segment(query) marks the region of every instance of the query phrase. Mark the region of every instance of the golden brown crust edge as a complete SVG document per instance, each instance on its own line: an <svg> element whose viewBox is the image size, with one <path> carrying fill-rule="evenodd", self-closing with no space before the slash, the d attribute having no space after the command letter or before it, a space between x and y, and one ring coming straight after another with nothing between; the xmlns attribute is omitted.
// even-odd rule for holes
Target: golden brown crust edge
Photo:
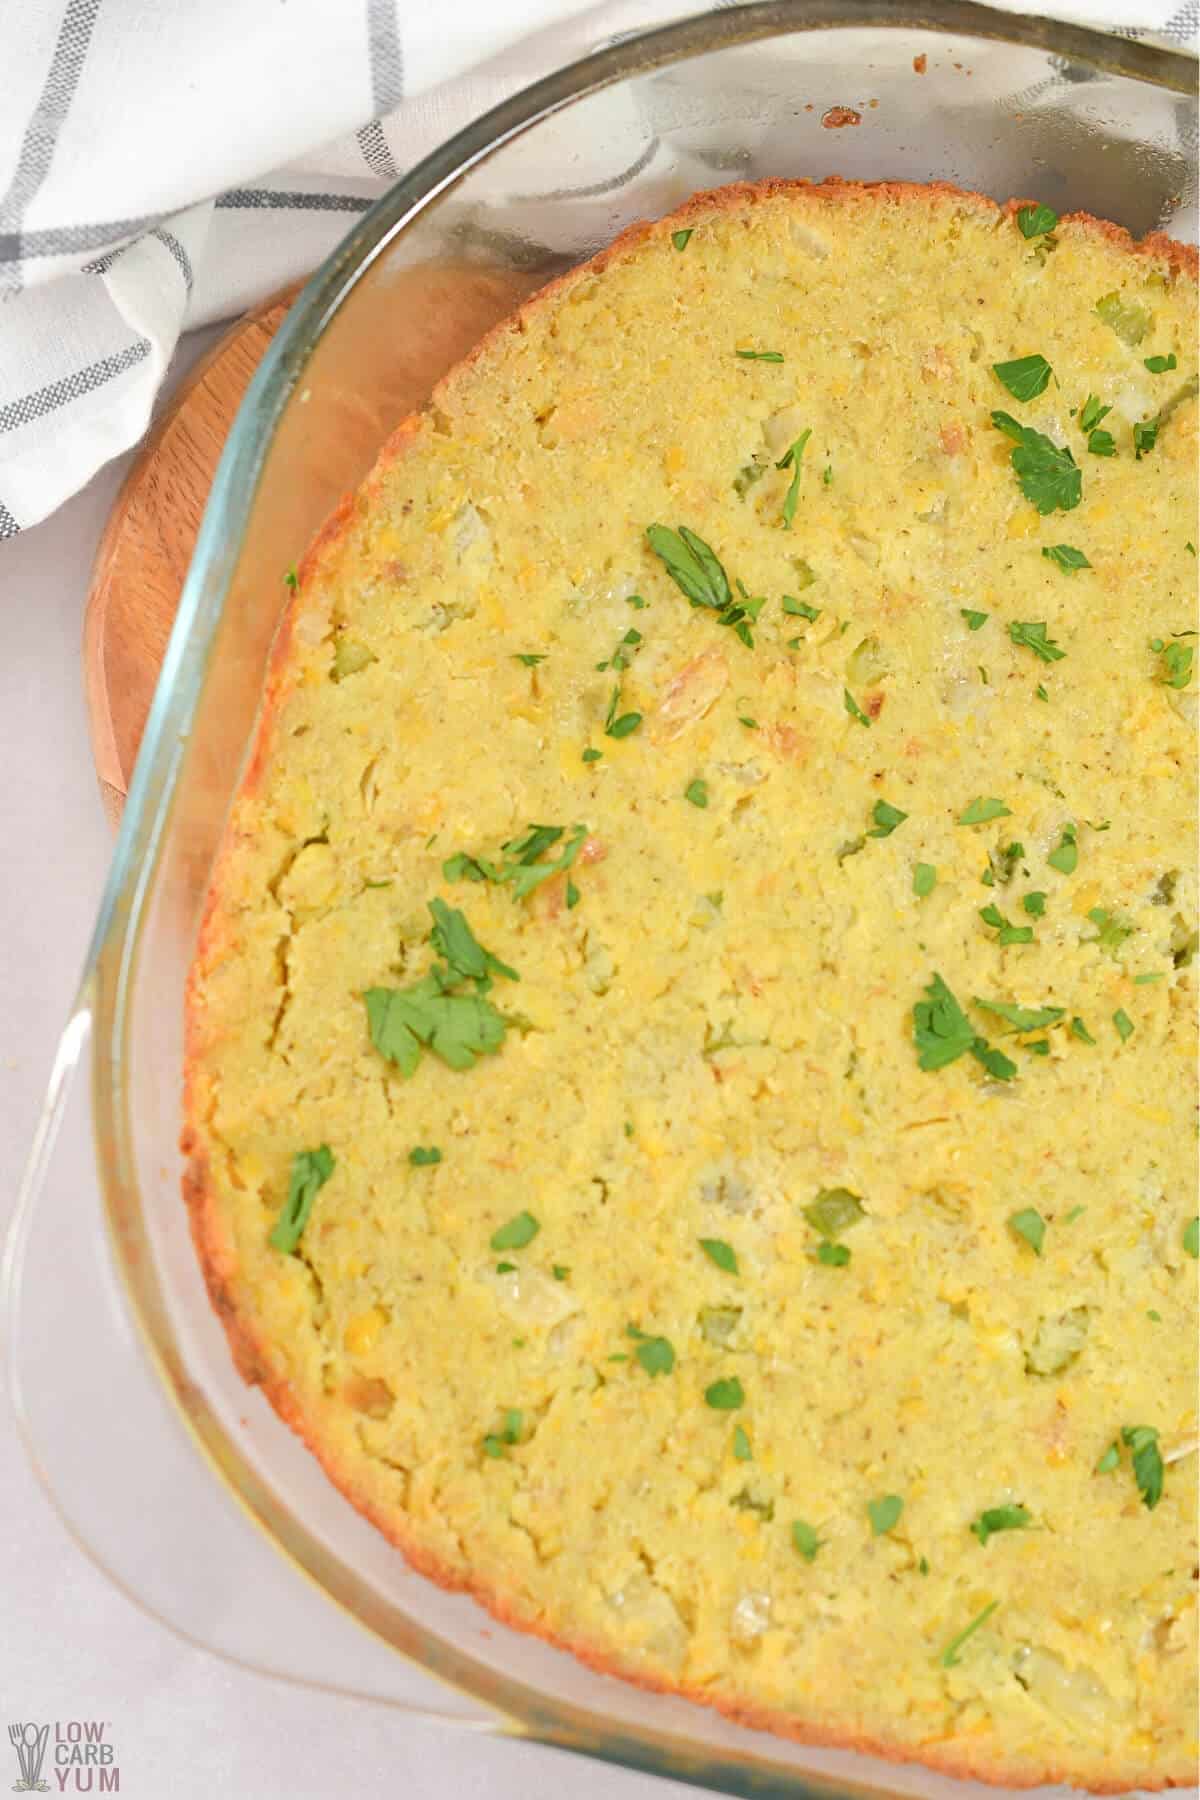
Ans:
<svg viewBox="0 0 1200 1800"><path fill-rule="evenodd" d="M1017 1789L1062 1783L1080 1786L1079 1775L1052 1765L997 1764L982 1754L967 1755L834 1730L683 1683L675 1683L623 1665L609 1652L585 1640L570 1638L515 1608L507 1595L470 1574L454 1570L398 1528L393 1516L377 1507L333 1456L287 1381L272 1374L269 1348L238 1301L235 1251L221 1230L207 1156L195 1124L195 1054L199 1047L198 985L214 951L221 875L235 835L232 821L216 861L185 994L183 1190L194 1245L214 1311L223 1326L236 1367L247 1384L259 1386L275 1411L312 1453L335 1488L403 1555L411 1568L446 1590L468 1594L504 1625L544 1639L600 1673L710 1707L736 1723L797 1742L922 1765L947 1775ZM1003 204L950 183L858 182L832 177L820 183L784 178L701 191L660 220L635 222L599 254L552 280L486 333L474 349L436 384L428 405L433 408L502 335L524 329L525 321L563 288L597 274L647 240L697 223L703 218L796 191L830 205L871 198L923 205L935 196L971 204L1000 218L1011 218L1029 199L1013 198ZM321 528L299 564L299 581L284 610L272 649L252 747L237 799L250 795L262 780L276 718L291 685L290 651L302 596L312 576L338 552L361 505L366 505L417 435L423 413L406 416L389 436L359 491L344 497ZM1124 228L1086 213L1073 213L1060 221L1103 238L1119 251L1161 262L1173 276L1198 281L1200 250L1156 232L1136 241ZM1195 1782L1195 1769L1167 1773L1088 1771L1085 1792L1120 1795L1134 1786L1155 1792Z"/></svg>

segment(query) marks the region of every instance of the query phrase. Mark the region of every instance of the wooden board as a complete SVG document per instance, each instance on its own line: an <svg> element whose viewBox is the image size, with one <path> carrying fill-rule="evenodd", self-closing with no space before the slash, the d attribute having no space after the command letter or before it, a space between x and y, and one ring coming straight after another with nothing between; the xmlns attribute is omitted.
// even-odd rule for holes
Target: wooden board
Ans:
<svg viewBox="0 0 1200 1800"><path fill-rule="evenodd" d="M120 817L184 580L219 457L244 392L298 290L294 288L262 304L236 324L192 371L146 438L113 507L95 559L84 622L84 679L95 767L106 812L114 825ZM473 265L442 264L402 271L391 291L379 294L377 311L387 319L380 341L379 391L389 415L378 435L426 400L435 382L535 285L530 276Z"/></svg>

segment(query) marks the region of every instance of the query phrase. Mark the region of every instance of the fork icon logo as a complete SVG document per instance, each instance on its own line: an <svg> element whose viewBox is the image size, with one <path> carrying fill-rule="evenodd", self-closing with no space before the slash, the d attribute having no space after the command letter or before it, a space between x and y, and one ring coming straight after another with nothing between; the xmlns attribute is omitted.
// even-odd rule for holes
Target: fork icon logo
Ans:
<svg viewBox="0 0 1200 1800"><path fill-rule="evenodd" d="M13 1786L13 1792L49 1792L49 1784L40 1778L49 1732L49 1726L26 1723L9 1725L9 1734L18 1762L20 1778Z"/></svg>

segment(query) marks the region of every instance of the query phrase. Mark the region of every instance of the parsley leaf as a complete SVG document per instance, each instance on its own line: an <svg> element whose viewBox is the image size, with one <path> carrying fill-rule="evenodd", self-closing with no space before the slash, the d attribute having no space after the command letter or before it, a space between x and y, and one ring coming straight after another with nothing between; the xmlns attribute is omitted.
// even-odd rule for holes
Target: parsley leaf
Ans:
<svg viewBox="0 0 1200 1800"><path fill-rule="evenodd" d="M748 1434L740 1424L734 1427L732 1441L734 1459L741 1461L753 1460L752 1446Z"/></svg>
<svg viewBox="0 0 1200 1800"><path fill-rule="evenodd" d="M1108 1447L1101 1456L1095 1466L1095 1473L1104 1474L1112 1472L1119 1466L1120 1456L1118 1444L1114 1441Z"/></svg>
<svg viewBox="0 0 1200 1800"><path fill-rule="evenodd" d="M501 1458L505 1453L506 1447L516 1445L520 1440L523 1422L523 1414L519 1409L511 1408L505 1411L505 1423L500 1433L488 1433L482 1440L483 1453L492 1458Z"/></svg>
<svg viewBox="0 0 1200 1800"><path fill-rule="evenodd" d="M972 1533L976 1535L981 1545L986 1545L990 1535L1008 1530L1026 1528L1032 1516L1023 1505L1004 1505L986 1510L969 1526Z"/></svg>
<svg viewBox="0 0 1200 1800"><path fill-rule="evenodd" d="M292 592L297 592L299 585L299 579L297 570L294 564L288 568L284 578L285 583Z"/></svg>
<svg viewBox="0 0 1200 1800"><path fill-rule="evenodd" d="M860 1198L848 1189L840 1187L820 1190L814 1200L802 1209L806 1221L826 1239L835 1240L867 1215Z"/></svg>
<svg viewBox="0 0 1200 1800"><path fill-rule="evenodd" d="M535 667L547 659L547 653L515 653L514 659L526 667Z"/></svg>
<svg viewBox="0 0 1200 1800"><path fill-rule="evenodd" d="M1116 453L1116 445L1115 440L1111 433L1102 429L1094 429L1089 433L1087 447L1090 454L1105 457L1113 457Z"/></svg>
<svg viewBox="0 0 1200 1800"><path fill-rule="evenodd" d="M328 1146L323 1144L315 1150L298 1152L293 1157L286 1200L268 1238L271 1247L283 1253L293 1253L299 1243L317 1194L333 1173L335 1160Z"/></svg>
<svg viewBox="0 0 1200 1800"><path fill-rule="evenodd" d="M1017 1031L1027 1032L1041 1029L1055 1023L1064 1016L1064 1009L1051 1006L1036 1008L1025 1008L1011 1003L989 1000L976 996L973 1003L978 1007L990 1012L1005 1020Z"/></svg>
<svg viewBox="0 0 1200 1800"><path fill-rule="evenodd" d="M981 628L990 616L987 612L965 609L960 609L961 616L967 624L969 630L976 631Z"/></svg>
<svg viewBox="0 0 1200 1800"><path fill-rule="evenodd" d="M672 231L671 237L672 243L676 251L681 252L685 249L693 233L693 228Z"/></svg>
<svg viewBox="0 0 1200 1800"><path fill-rule="evenodd" d="M1093 431L1112 410L1111 405L1102 405L1096 395L1089 393L1079 414L1079 423L1081 431L1086 435Z"/></svg>
<svg viewBox="0 0 1200 1800"><path fill-rule="evenodd" d="M593 763L602 759L603 752L593 747L587 747L582 753L582 760L586 763Z"/></svg>
<svg viewBox="0 0 1200 1800"><path fill-rule="evenodd" d="M1000 1604L999 1600L993 1600L959 1633L947 1644L941 1655L940 1660L943 1667L949 1668L957 1666L960 1660L959 1653L965 1643L975 1634L997 1609Z"/></svg>
<svg viewBox="0 0 1200 1800"><path fill-rule="evenodd" d="M1155 447L1161 420L1156 416L1148 420L1136 422L1133 427L1133 441L1136 460L1141 460L1143 455Z"/></svg>
<svg viewBox="0 0 1200 1800"><path fill-rule="evenodd" d="M1177 690L1186 688L1192 678L1194 655L1193 647L1176 641L1167 642L1157 639L1151 644L1162 657L1163 671L1160 679L1163 684Z"/></svg>
<svg viewBox="0 0 1200 1800"><path fill-rule="evenodd" d="M1050 208L1040 203L1019 207L1016 214L1017 225L1023 236L1029 239L1055 231L1060 217Z"/></svg>
<svg viewBox="0 0 1200 1800"><path fill-rule="evenodd" d="M515 981L520 979L516 972L482 947L475 938L462 912L448 907L440 898L429 902L429 910L435 922L429 938L436 954L441 955L458 978L475 980L482 989L488 985L493 972Z"/></svg>
<svg viewBox="0 0 1200 1800"><path fill-rule="evenodd" d="M914 1043L918 1051L919 1068L932 1072L947 1065L972 1048L976 1034L965 1014L941 976L935 973L926 989L927 999L913 1004Z"/></svg>
<svg viewBox="0 0 1200 1800"><path fill-rule="evenodd" d="M684 797L697 808L704 809L708 807L708 791L707 784L703 779L697 778L691 781L686 788Z"/></svg>
<svg viewBox="0 0 1200 1800"><path fill-rule="evenodd" d="M908 818L908 814L880 799L875 804L873 810L874 828L867 831L866 835L875 838L887 838L903 822Z"/></svg>
<svg viewBox="0 0 1200 1800"><path fill-rule="evenodd" d="M662 560L668 574L695 607L705 607L719 611L731 604L732 598L729 582L722 565L709 545L695 533L682 525L677 532L659 524L651 524L645 532L650 549Z"/></svg>
<svg viewBox="0 0 1200 1800"><path fill-rule="evenodd" d="M749 349L737 349L735 353L738 358L745 360L753 360L772 363L784 363L784 357L782 353L771 350L762 351Z"/></svg>
<svg viewBox="0 0 1200 1800"><path fill-rule="evenodd" d="M456 994L447 990L444 974L436 968L409 989L371 988L364 993L371 1042L384 1058L397 1066L406 1078L416 1071L422 1047L428 1047L454 1070L472 1069L478 1056L497 1052L505 1039L506 1023L504 1017L482 993Z"/></svg>
<svg viewBox="0 0 1200 1800"><path fill-rule="evenodd" d="M792 1525L792 1540L794 1548L806 1561L811 1562L815 1559L821 1542L815 1529L804 1520L795 1520Z"/></svg>
<svg viewBox="0 0 1200 1800"><path fill-rule="evenodd" d="M1040 918L1045 915L1046 892L1034 890L1028 893L1023 897L1022 904L1023 908L1029 916Z"/></svg>
<svg viewBox="0 0 1200 1800"><path fill-rule="evenodd" d="M736 1410L744 1404L744 1392L740 1380L736 1377L719 1379L706 1388L704 1397L707 1405L716 1410Z"/></svg>
<svg viewBox="0 0 1200 1800"><path fill-rule="evenodd" d="M784 594L781 603L782 609L785 614L802 617L810 622L815 622L820 615L820 610L790 595Z"/></svg>
<svg viewBox="0 0 1200 1800"><path fill-rule="evenodd" d="M1026 1241L1040 1258L1044 1241L1046 1227L1045 1220L1037 1209L1029 1207L1017 1211L1010 1215L1007 1222L1014 1233Z"/></svg>
<svg viewBox="0 0 1200 1800"><path fill-rule="evenodd" d="M904 1502L900 1496L892 1494L867 1502L867 1508L873 1535L878 1536L886 1534L892 1530L899 1521L903 1510Z"/></svg>
<svg viewBox="0 0 1200 1800"><path fill-rule="evenodd" d="M1022 493L1042 515L1058 509L1068 511L1079 505L1082 492L1081 474L1068 447L1060 447L1043 434L1024 426L1003 411L992 411L992 423L1013 439L1016 445L1009 458Z"/></svg>
<svg viewBox="0 0 1200 1800"><path fill-rule="evenodd" d="M1042 660L1049 663L1062 659L1066 653L1047 634L1047 626L1044 622L1009 622L1009 637L1015 645L1029 648Z"/></svg>
<svg viewBox="0 0 1200 1800"><path fill-rule="evenodd" d="M1065 544L1042 547L1042 555L1053 562L1065 573L1071 573L1079 569L1093 567L1083 552L1072 546Z"/></svg>
<svg viewBox="0 0 1200 1800"><path fill-rule="evenodd" d="M1149 372L1159 374L1173 370L1177 367L1177 356L1173 353L1166 355L1157 355L1144 359L1144 365Z"/></svg>
<svg viewBox="0 0 1200 1800"><path fill-rule="evenodd" d="M519 1249L526 1247L540 1231L540 1222L526 1210L522 1210L495 1231L490 1238L490 1247L496 1251Z"/></svg>
<svg viewBox="0 0 1200 1800"><path fill-rule="evenodd" d="M1134 1031L1133 1023L1123 1009L1117 1009L1113 1015L1113 1023L1118 1035L1123 1043L1127 1041Z"/></svg>
<svg viewBox="0 0 1200 1800"><path fill-rule="evenodd" d="M605 728L606 735L615 739L623 739L636 731L643 721L643 714L633 711L611 719Z"/></svg>
<svg viewBox="0 0 1200 1800"><path fill-rule="evenodd" d="M1126 924L1113 913L1106 909L1097 907L1089 910L1087 919L1097 927L1098 935L1093 941L1106 953L1115 957L1117 951L1134 930L1132 925Z"/></svg>
<svg viewBox="0 0 1200 1800"><path fill-rule="evenodd" d="M1185 1227L1182 1234L1181 1242L1185 1253L1194 1259L1200 1258L1200 1215L1192 1219Z"/></svg>
<svg viewBox="0 0 1200 1800"><path fill-rule="evenodd" d="M1159 1435L1157 1429L1147 1426L1122 1427L1121 1440L1131 1450L1134 1479L1147 1510L1153 1510L1163 1495L1164 1467L1157 1440Z"/></svg>
<svg viewBox="0 0 1200 1800"><path fill-rule="evenodd" d="M1005 388L1019 401L1028 402L1042 393L1048 384L1052 373L1050 365L1042 355L1034 353L1021 358L993 365L993 372Z"/></svg>
<svg viewBox="0 0 1200 1800"><path fill-rule="evenodd" d="M1072 1018L1070 1028L1072 1035L1081 1041L1094 1046L1096 1041L1092 1036L1081 1018L1077 1016Z"/></svg>
<svg viewBox="0 0 1200 1800"><path fill-rule="evenodd" d="M806 428L799 438L795 440L776 465L777 469L783 469L790 466L793 472L784 502L782 513L784 527L790 529L793 522L798 500L801 469L801 459L806 445L811 435L811 428Z"/></svg>
<svg viewBox="0 0 1200 1800"><path fill-rule="evenodd" d="M998 932L997 942L1001 947L1013 944L1022 944L1034 941L1034 932L1032 926L1015 926L1006 918L994 904L990 904L980 910L980 917L984 923Z"/></svg>
<svg viewBox="0 0 1200 1800"><path fill-rule="evenodd" d="M934 889L937 879L937 871L935 866L920 862L915 865L913 875L913 893L918 898L927 897Z"/></svg>
<svg viewBox="0 0 1200 1800"><path fill-rule="evenodd" d="M1067 876L1075 872L1078 862L1077 827L1072 823L1068 823L1063 826L1060 842L1056 848L1047 854L1048 865Z"/></svg>
<svg viewBox="0 0 1200 1800"><path fill-rule="evenodd" d="M1007 1081L1013 1079L1017 1073L1017 1066L1002 1052L988 1045L984 1038L977 1038L971 1047L971 1052L989 1074L996 1080Z"/></svg>
<svg viewBox="0 0 1200 1800"><path fill-rule="evenodd" d="M849 1264L852 1255L848 1246L823 1240L818 1246L816 1252L816 1261L822 1265L832 1267L843 1267Z"/></svg>
<svg viewBox="0 0 1200 1800"><path fill-rule="evenodd" d="M442 1151L436 1146L425 1148L417 1146L409 1151L408 1160L413 1167L432 1166L439 1164L442 1160Z"/></svg>
<svg viewBox="0 0 1200 1800"><path fill-rule="evenodd" d="M1003 816L1011 816L1011 809L1002 801L995 798L979 797L972 801L960 816L957 822L961 825L973 825L985 823Z"/></svg>
<svg viewBox="0 0 1200 1800"><path fill-rule="evenodd" d="M675 1364L675 1351L669 1340L661 1336L644 1337L638 1342L635 1354L637 1360L647 1374L653 1377L671 1373Z"/></svg>
<svg viewBox="0 0 1200 1800"><path fill-rule="evenodd" d="M714 1264L724 1271L736 1275L739 1271L736 1253L726 1241L710 1238L702 1238L698 1240L701 1247Z"/></svg>
<svg viewBox="0 0 1200 1800"><path fill-rule="evenodd" d="M871 720L861 709L850 692L848 688L844 688L843 694L844 706L847 713L864 727L870 728Z"/></svg>

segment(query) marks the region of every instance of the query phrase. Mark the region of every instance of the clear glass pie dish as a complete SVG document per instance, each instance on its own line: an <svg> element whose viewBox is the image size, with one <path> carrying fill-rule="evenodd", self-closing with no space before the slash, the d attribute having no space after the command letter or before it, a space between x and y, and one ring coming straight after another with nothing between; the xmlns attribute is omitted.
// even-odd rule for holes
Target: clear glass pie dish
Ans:
<svg viewBox="0 0 1200 1800"><path fill-rule="evenodd" d="M30 1454L63 1515L97 1562L148 1611L211 1651L289 1680L436 1715L459 1728L510 1732L743 1794L956 1793L968 1785L919 1769L762 1737L701 1709L605 1678L415 1575L338 1494L261 1397L242 1386L203 1288L179 1194L183 987L210 868L246 754L291 566L341 494L361 477L397 418L526 291L602 246L634 219L667 211L696 189L773 176L932 179L1110 217L1139 235L1155 228L1188 237L1195 206L1195 62L1145 43L953 3L905 16L889 5L776 3L715 12L611 45L499 106L411 172L358 224L301 295L249 392L222 459L155 699L79 997L62 1045L5 1262L10 1379ZM437 1710L414 1695L413 1663L454 1689ZM342 1609L317 1607L296 1569Z"/></svg>

